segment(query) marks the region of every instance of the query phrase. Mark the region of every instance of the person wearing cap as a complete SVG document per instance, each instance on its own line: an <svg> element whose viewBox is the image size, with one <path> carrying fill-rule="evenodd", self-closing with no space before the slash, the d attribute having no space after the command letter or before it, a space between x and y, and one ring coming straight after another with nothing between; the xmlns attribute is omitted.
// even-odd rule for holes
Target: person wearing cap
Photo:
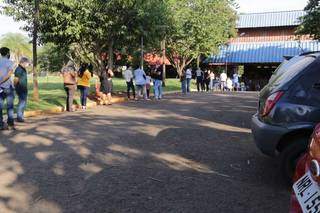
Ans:
<svg viewBox="0 0 320 213"><path fill-rule="evenodd" d="M13 75L14 64L10 59L10 49L6 47L2 47L1 49L0 47L0 130L15 130L14 121L14 89L13 84L11 79L12 73ZM3 114L4 104L5 100L7 103L7 116L8 114L7 122L7 126L3 121Z"/></svg>
<svg viewBox="0 0 320 213"><path fill-rule="evenodd" d="M14 82L15 90L19 100L17 110L17 122L24 122L24 111L26 107L27 103L28 90L28 86L27 73L26 68L29 66L30 62L28 58L24 57L22 57L19 62L19 64L14 73Z"/></svg>

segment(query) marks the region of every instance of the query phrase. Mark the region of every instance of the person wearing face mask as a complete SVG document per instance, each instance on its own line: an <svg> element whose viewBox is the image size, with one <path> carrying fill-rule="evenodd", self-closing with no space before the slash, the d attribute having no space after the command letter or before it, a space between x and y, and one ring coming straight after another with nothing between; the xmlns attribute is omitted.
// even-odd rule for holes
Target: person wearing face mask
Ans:
<svg viewBox="0 0 320 213"><path fill-rule="evenodd" d="M29 59L25 57L22 57L19 62L19 64L14 73L14 82L15 90L19 100L17 110L17 122L19 122L23 123L24 121L24 111L26 107L27 103L28 89L27 71L26 70L30 63Z"/></svg>
<svg viewBox="0 0 320 213"><path fill-rule="evenodd" d="M11 79L11 77L13 73L14 64L10 59L10 49L6 47L2 47L1 49L0 47L0 130L15 130L14 121L14 88ZM7 126L3 121L3 114L4 104L5 100L7 103L7 112L8 116L7 121Z"/></svg>

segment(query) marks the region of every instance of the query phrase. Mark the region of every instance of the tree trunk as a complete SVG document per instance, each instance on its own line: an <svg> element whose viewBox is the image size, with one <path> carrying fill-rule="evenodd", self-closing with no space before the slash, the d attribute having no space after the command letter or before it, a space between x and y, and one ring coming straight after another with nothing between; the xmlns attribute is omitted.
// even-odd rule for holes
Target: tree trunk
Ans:
<svg viewBox="0 0 320 213"><path fill-rule="evenodd" d="M111 39L108 46L108 69L114 70L113 69L114 59L113 55L114 57L114 53L113 48L114 43L113 39Z"/></svg>
<svg viewBox="0 0 320 213"><path fill-rule="evenodd" d="M200 54L197 58L197 67L199 70L200 66Z"/></svg>
<svg viewBox="0 0 320 213"><path fill-rule="evenodd" d="M145 68L144 67L144 39L142 35L141 37L141 69Z"/></svg>
<svg viewBox="0 0 320 213"><path fill-rule="evenodd" d="M33 32L33 97L34 101L38 102L39 100L39 88L38 81L37 76L38 78L37 71L37 48L38 30L39 12L39 0L34 0L35 5L34 12L34 18L33 23L34 27Z"/></svg>
<svg viewBox="0 0 320 213"><path fill-rule="evenodd" d="M163 86L165 86L166 80L166 42L165 38L162 42L161 47L162 45L161 49L162 47L162 55L163 71Z"/></svg>

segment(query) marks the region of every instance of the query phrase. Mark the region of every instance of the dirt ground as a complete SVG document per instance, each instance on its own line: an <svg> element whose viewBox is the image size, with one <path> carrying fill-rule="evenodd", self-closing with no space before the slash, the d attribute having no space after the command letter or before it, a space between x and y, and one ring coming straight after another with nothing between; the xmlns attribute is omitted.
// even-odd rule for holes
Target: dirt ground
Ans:
<svg viewBox="0 0 320 213"><path fill-rule="evenodd" d="M55 116L30 119L15 132L0 132L0 212L57 213L61 212L94 213L154 213L205 213L224 212L283 213L288 211L290 193L279 180L276 161L260 154L253 141L250 129L250 120L256 109L257 97L256 93L212 94L199 93L184 97L173 95L167 96L163 101L133 102L105 107L100 107L84 112L67 113Z"/></svg>

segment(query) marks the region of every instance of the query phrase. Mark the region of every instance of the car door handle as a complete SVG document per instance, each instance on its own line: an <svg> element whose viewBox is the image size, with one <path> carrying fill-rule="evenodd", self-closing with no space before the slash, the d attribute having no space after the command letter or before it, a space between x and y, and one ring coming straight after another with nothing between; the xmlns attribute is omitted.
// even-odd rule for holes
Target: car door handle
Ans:
<svg viewBox="0 0 320 213"><path fill-rule="evenodd" d="M313 86L314 89L320 89L320 83L315 83Z"/></svg>

